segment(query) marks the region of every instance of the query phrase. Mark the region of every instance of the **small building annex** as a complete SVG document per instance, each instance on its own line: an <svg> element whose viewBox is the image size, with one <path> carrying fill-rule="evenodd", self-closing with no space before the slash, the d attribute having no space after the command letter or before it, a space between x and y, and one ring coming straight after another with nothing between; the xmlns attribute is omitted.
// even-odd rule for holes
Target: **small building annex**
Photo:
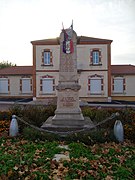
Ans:
<svg viewBox="0 0 135 180"><path fill-rule="evenodd" d="M14 67L9 67L1 69L0 70L0 98L32 98L33 96L33 86L32 88L33 82L32 73L33 67L31 66L12 66Z"/></svg>
<svg viewBox="0 0 135 180"><path fill-rule="evenodd" d="M88 102L92 101L109 102L113 100L120 100L135 101L135 66L131 65L111 65L111 46L112 40L104 39L94 38L83 36L77 36L77 58L78 80L81 87L79 94L80 99ZM33 66L18 66L0 69L0 98L7 98L11 97L16 98L33 98L33 100L52 99L57 99L57 94L56 85L58 85L59 77L59 69L60 49L59 38L55 38L53 39L49 39L33 41L31 42L33 47Z"/></svg>

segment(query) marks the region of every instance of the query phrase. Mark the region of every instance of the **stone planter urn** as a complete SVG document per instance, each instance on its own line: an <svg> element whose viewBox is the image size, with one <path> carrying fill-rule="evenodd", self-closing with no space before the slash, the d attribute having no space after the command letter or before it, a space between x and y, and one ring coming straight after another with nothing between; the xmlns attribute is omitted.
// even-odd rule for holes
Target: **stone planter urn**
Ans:
<svg viewBox="0 0 135 180"><path fill-rule="evenodd" d="M114 135L119 142L123 142L124 140L124 133L123 126L120 120L116 120L115 124L114 125Z"/></svg>
<svg viewBox="0 0 135 180"><path fill-rule="evenodd" d="M14 137L18 135L18 123L16 119L16 117L17 116L13 115L12 118L10 125L9 132L9 136Z"/></svg>

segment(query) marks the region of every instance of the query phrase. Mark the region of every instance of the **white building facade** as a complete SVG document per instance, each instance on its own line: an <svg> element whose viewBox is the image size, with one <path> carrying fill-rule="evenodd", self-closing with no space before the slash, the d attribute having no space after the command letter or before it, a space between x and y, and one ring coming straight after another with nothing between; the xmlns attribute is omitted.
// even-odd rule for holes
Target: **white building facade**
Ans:
<svg viewBox="0 0 135 180"><path fill-rule="evenodd" d="M79 93L79 98L88 101L111 101L111 44L112 40L98 39L89 37L79 36L77 42L77 59L78 79L80 86L81 84L81 89ZM58 83L59 77L59 69L60 49L59 38L51 39L35 41L32 41L33 49L33 67L34 71L33 76L33 93L34 99L57 97L57 92L55 87Z"/></svg>
<svg viewBox="0 0 135 180"><path fill-rule="evenodd" d="M91 102L102 102L121 101L135 101L135 66L131 65L111 65L111 46L112 40L95 38L88 37L82 36L77 36L77 58L78 80L81 87L79 94L79 98L84 101ZM31 42L33 47L33 66L17 66L0 69L0 98L33 98L33 100L47 100L47 102L57 99L57 91L55 87L58 85L59 77L59 69L60 51L60 47L59 38L55 38L53 39L49 39L33 41Z"/></svg>

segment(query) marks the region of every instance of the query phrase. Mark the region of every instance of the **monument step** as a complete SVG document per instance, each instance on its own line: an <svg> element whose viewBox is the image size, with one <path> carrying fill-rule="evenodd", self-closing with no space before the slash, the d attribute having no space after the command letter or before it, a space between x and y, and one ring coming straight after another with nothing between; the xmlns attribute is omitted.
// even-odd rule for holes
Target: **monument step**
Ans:
<svg viewBox="0 0 135 180"><path fill-rule="evenodd" d="M75 124L74 125L73 120L71 124L67 124L63 123L62 125L62 123L57 125L58 124L53 124L52 122L53 116L52 116L48 118L41 127L42 128L46 130L52 131L63 132L73 131L85 129L91 129L95 127L94 123L91 121L89 117L84 117L83 124L79 124L80 123L80 119L78 124Z"/></svg>

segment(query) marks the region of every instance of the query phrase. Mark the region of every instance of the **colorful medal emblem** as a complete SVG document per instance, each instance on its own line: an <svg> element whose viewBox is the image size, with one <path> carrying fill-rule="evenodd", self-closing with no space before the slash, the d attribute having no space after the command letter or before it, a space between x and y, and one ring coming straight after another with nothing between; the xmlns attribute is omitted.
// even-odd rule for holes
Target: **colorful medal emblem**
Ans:
<svg viewBox="0 0 135 180"><path fill-rule="evenodd" d="M70 28L65 30L64 28L63 31L64 35L63 48L63 52L67 54L69 54L73 53L73 44L72 37L73 31L73 27L72 24Z"/></svg>
<svg viewBox="0 0 135 180"><path fill-rule="evenodd" d="M73 53L73 41L71 40L66 40L68 41L63 41L63 52L67 54L69 54Z"/></svg>

